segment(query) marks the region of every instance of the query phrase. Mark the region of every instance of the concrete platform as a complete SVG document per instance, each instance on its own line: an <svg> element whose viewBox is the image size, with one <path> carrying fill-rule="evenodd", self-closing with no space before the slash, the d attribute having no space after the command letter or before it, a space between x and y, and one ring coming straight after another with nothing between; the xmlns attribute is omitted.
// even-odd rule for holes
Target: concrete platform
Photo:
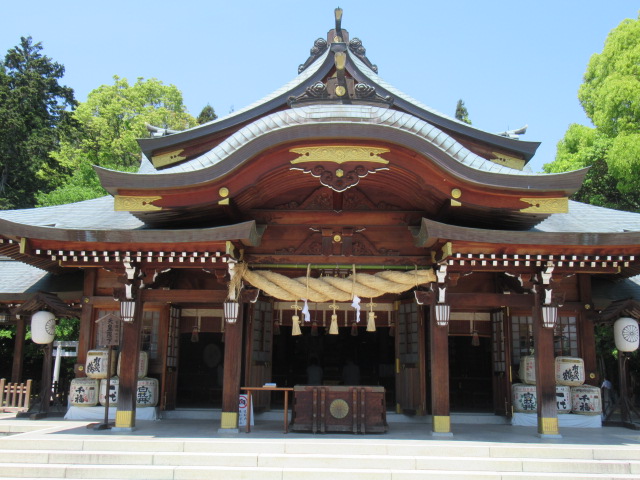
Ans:
<svg viewBox="0 0 640 480"><path fill-rule="evenodd" d="M282 433L282 411L258 416L251 433L218 434L219 420L213 411L206 411L201 419L169 419L136 422L135 430L127 433L86 428L89 422L58 419L29 420L16 418L12 415L0 415L0 478L167 479L208 478L277 480L354 479L380 480L455 479L473 480L560 479L640 480L640 432L619 427L592 429L565 428L560 439L540 439L535 428L503 424L452 423L453 436L449 438L431 436L431 425L425 421L409 421L401 416L390 419L389 432L382 434L334 434Z"/></svg>

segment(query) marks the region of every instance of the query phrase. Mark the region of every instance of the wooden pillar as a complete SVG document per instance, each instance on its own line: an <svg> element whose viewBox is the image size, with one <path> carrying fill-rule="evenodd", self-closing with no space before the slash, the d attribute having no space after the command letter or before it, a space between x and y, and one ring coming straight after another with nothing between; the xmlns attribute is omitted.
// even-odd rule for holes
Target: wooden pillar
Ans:
<svg viewBox="0 0 640 480"><path fill-rule="evenodd" d="M591 308L592 304L591 291L591 276L587 274L578 274L578 282L580 301L585 308L580 311L578 315L578 328L580 352L579 355L583 358L585 369L585 383L594 386L599 386L601 382L598 375L595 340L595 328L594 323L591 319L592 312Z"/></svg>
<svg viewBox="0 0 640 480"><path fill-rule="evenodd" d="M240 303L240 311L236 323L225 323L225 343L223 377L222 407L221 422L219 432L224 433L226 432L233 433L238 431L239 398L241 383L242 351L243 330L245 311L244 304Z"/></svg>
<svg viewBox="0 0 640 480"><path fill-rule="evenodd" d="M448 326L437 326L435 311L435 306L433 303L430 308L430 347L431 381L432 431L437 435L451 435L450 414L450 403L448 338Z"/></svg>
<svg viewBox="0 0 640 480"><path fill-rule="evenodd" d="M135 426L135 419L138 373L139 358L141 341L144 302L138 297L136 301L134 318L133 322L122 322L123 327L120 348L121 359L120 363L119 386L118 398L115 427L123 429L133 429Z"/></svg>
<svg viewBox="0 0 640 480"><path fill-rule="evenodd" d="M83 297L82 310L80 318L80 323L76 365L75 372L77 377L82 377L86 376L84 370L88 351L93 347L92 340L94 337L95 326L93 313L94 309L93 304L89 303L89 299L95 294L95 287L97 280L97 269L92 268L84 270Z"/></svg>
<svg viewBox="0 0 640 480"><path fill-rule="evenodd" d="M26 320L25 316L21 316L21 318L17 320L16 331L16 335L14 345L13 359L11 381L13 383L21 383L22 379L24 358L24 347L26 332Z"/></svg>
<svg viewBox="0 0 640 480"><path fill-rule="evenodd" d="M558 419L556 399L554 343L554 328L543 328L542 317L542 311L539 292L536 292L534 305L532 312L534 343L535 369L537 401L538 425L538 434L543 437L559 437ZM541 289L541 284L536 287Z"/></svg>

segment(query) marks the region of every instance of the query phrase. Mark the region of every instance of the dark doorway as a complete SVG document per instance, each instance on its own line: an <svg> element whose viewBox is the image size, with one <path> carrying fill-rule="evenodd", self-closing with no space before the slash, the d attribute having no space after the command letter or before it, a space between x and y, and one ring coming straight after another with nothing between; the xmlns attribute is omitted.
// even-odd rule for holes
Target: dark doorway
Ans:
<svg viewBox="0 0 640 480"><path fill-rule="evenodd" d="M273 348L273 382L280 386L308 385L307 366L316 361L322 370L322 385L344 385L343 370L349 361L358 366L360 380L359 385L385 386L387 401L387 405L393 406L395 395L394 354L394 338L390 336L388 327L377 327L376 332L366 332L364 326L357 328L358 334L354 336L351 327L340 327L338 336L325 334L325 328L319 327L316 335L312 335L310 327L302 327L302 335L293 337L290 327L280 327L279 335L274 335ZM272 397L277 405L278 396Z"/></svg>
<svg viewBox="0 0 640 480"><path fill-rule="evenodd" d="M222 378L223 370L224 346L222 339L222 333L208 333L200 332L198 342L192 342L192 334L180 334L180 348L179 369L177 393L177 408L220 408L222 396Z"/></svg>
<svg viewBox="0 0 640 480"><path fill-rule="evenodd" d="M449 345L450 389L450 405L452 411L461 412L493 412L491 365L491 343L489 337L479 337L479 346L472 345L472 336L449 336Z"/></svg>

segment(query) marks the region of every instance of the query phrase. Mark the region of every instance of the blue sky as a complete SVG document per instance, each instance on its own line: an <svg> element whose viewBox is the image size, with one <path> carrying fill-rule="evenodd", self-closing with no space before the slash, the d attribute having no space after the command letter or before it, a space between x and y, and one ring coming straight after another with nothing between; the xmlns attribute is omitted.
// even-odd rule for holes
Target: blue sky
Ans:
<svg viewBox="0 0 640 480"><path fill-rule="evenodd" d="M591 54L601 51L608 32L626 18L638 18L638 5L629 0L539 0L535 2L455 1L446 2L397 0L393 2L345 0L331 2L271 1L167 1L113 0L109 2L83 1L49 1L11 2L1 1L0 53L4 53L19 42L20 36L30 36L44 44L44 53L67 67L63 83L75 89L77 100L84 101L91 90L112 81L113 74L130 79L154 77L181 90L189 112L195 117L208 102L220 116L252 103L297 76L297 66L305 61L316 37L324 37L333 26L333 9L339 5L344 11L342 25L352 37L360 37L371 61L378 66L380 76L401 90L433 108L452 116L458 99L464 99L474 126L492 133L529 125L524 140L543 142L530 165L535 172L555 157L556 144L570 123L590 124L577 100L577 91Z"/></svg>

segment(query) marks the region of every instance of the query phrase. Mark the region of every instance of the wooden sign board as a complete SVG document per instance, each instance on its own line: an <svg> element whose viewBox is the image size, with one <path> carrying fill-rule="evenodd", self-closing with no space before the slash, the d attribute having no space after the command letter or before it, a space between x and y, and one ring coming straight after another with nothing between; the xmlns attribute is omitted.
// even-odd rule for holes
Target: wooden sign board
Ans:
<svg viewBox="0 0 640 480"><path fill-rule="evenodd" d="M97 344L101 346L118 346L120 342L120 327L121 319L117 314L110 313L95 321L98 325L97 336Z"/></svg>

